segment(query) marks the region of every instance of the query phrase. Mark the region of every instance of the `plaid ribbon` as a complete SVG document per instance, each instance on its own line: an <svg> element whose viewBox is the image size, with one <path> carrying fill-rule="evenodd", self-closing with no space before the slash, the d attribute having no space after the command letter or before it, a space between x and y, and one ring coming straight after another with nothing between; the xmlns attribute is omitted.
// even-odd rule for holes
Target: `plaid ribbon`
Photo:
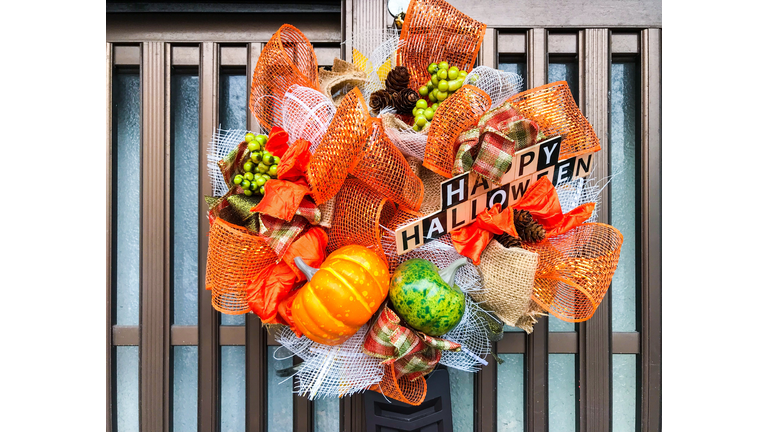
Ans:
<svg viewBox="0 0 768 432"><path fill-rule="evenodd" d="M429 336L400 324L400 319L398 315L385 305L374 323L366 335L363 346L363 351L370 356L383 359L382 365L393 364L397 379L405 375L410 381L416 379L432 371L440 360L442 350L458 351L462 348L460 344L444 339Z"/></svg>
<svg viewBox="0 0 768 432"><path fill-rule="evenodd" d="M266 240L268 244L275 252L280 260L293 241L310 225L317 225L320 221L322 216L316 204L305 198L300 204L291 221L286 221L264 214L259 214L260 224L260 229L259 234Z"/></svg>
<svg viewBox="0 0 768 432"><path fill-rule="evenodd" d="M453 174L458 175L473 170L479 175L495 183L499 182L503 176L510 168L515 152L533 145L538 141L540 134L536 123L523 117L512 104L506 102L500 106L485 113L478 122L478 127L462 133L457 140L459 145L454 164Z"/></svg>

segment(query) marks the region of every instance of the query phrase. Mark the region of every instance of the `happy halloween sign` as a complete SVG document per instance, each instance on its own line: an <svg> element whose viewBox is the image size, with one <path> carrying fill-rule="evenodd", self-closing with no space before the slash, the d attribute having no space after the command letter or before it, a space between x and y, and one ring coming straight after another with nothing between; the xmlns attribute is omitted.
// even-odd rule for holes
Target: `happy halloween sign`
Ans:
<svg viewBox="0 0 768 432"><path fill-rule="evenodd" d="M395 232L397 255L404 254L456 229L460 228L475 221L478 214L499 202L502 209L519 202L528 187L546 175L555 186L590 174L595 164L594 152L559 161L562 137L557 136L516 152L508 171L502 178L499 185L493 185L487 180L473 172L465 173L447 180L441 183L441 210L399 228Z"/></svg>

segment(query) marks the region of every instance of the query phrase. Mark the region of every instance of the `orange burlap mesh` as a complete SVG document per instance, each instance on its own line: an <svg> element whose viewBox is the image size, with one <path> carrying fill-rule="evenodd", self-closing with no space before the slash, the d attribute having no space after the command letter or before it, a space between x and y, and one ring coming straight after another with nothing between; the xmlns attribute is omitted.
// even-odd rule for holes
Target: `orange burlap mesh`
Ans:
<svg viewBox="0 0 768 432"><path fill-rule="evenodd" d="M277 261L277 257L274 252L263 239L245 228L231 224L217 217L210 228L205 285L207 289L212 291L212 305L218 311L227 314L243 314L250 310L246 300L246 284L265 266Z"/></svg>
<svg viewBox="0 0 768 432"><path fill-rule="evenodd" d="M343 246L354 244L369 247L377 253L383 260L388 261L381 242L381 225L387 225L395 214L396 209L393 203L367 186L360 180L353 178L348 178L336 197L332 223L329 233L328 254Z"/></svg>
<svg viewBox="0 0 768 432"><path fill-rule="evenodd" d="M434 115L430 128L425 151L423 166L444 177L450 178L457 150L455 146L456 140L461 133L475 126L480 118L491 105L491 99L487 94L478 88L470 85L464 85L440 105Z"/></svg>
<svg viewBox="0 0 768 432"><path fill-rule="evenodd" d="M429 64L445 61L461 70L471 71L485 33L486 25L464 14L444 0L412 0L406 13L401 35L401 44L397 52L397 64L406 67L410 74L410 87L416 89L425 84L431 76L427 70Z"/></svg>
<svg viewBox="0 0 768 432"><path fill-rule="evenodd" d="M535 121L539 127L539 131L548 137L558 135L562 136L561 150L559 158L562 160L586 153L593 152L600 150L600 143L593 129L576 104L572 96L566 81L559 81L519 93L507 100L516 107L525 118Z"/></svg>
<svg viewBox="0 0 768 432"><path fill-rule="evenodd" d="M380 393L389 398L412 405L419 405L424 401L427 391L427 386L426 379L422 376L410 382L405 376L395 380L394 364L384 365L384 376L379 383L371 387L371 389Z"/></svg>
<svg viewBox="0 0 768 432"><path fill-rule="evenodd" d="M312 192L316 202L323 203L335 195L342 186L348 174L352 174L385 197L403 206L410 208L419 208L423 197L423 186L420 179L411 170L405 158L389 139L385 133L380 119L370 117L360 89L355 88L345 96L338 108L324 137L310 159L307 174Z"/></svg>
<svg viewBox="0 0 768 432"><path fill-rule="evenodd" d="M560 236L549 239L537 244L523 243L525 249L539 254L539 263L536 271L532 299L551 314L567 322L579 322L588 320L594 313L604 297L610 285L612 277L617 267L623 238L622 234L614 227L598 223L586 223L575 228Z"/></svg>
<svg viewBox="0 0 768 432"><path fill-rule="evenodd" d="M289 87L295 84L317 90L319 88L318 81L318 67L315 53L309 40L296 28L287 24L283 24L263 48L253 72L250 100L249 104L251 111L262 127L269 131L272 126L282 126L282 106L284 96Z"/></svg>

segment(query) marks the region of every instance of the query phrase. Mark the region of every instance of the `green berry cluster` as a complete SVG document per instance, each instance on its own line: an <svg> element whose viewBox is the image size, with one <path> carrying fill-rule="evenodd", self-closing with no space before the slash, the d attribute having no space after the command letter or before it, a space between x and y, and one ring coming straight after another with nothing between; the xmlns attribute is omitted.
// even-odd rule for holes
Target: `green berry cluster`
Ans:
<svg viewBox="0 0 768 432"><path fill-rule="evenodd" d="M266 182L277 177L277 168L280 161L280 158L269 153L265 148L267 136L263 135L255 135L252 133L246 133L245 139L249 153L248 157L241 168L242 174L238 174L233 178L233 183L240 186L243 190L244 195L251 196L255 193L263 196L265 190L264 186Z"/></svg>
<svg viewBox="0 0 768 432"><path fill-rule="evenodd" d="M413 110L414 120L413 130L420 131L432 120L435 112L441 103L462 86L468 73L464 70L460 70L455 66L449 66L447 62L443 61L439 63L431 63L428 67L428 71L431 75L430 81L425 85L419 88L418 94L423 98L417 101L416 106Z"/></svg>

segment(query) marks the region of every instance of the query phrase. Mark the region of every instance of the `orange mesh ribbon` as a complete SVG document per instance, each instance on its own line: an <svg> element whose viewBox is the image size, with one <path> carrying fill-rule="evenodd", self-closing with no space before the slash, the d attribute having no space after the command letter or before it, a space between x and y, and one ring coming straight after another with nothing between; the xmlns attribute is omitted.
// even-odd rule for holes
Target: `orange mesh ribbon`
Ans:
<svg viewBox="0 0 768 432"><path fill-rule="evenodd" d="M591 318L607 292L618 263L623 237L617 229L608 225L596 223L585 223L560 236L554 237L535 244L523 243L524 248L539 254L539 262L535 278L532 299L551 314L567 322L581 322Z"/></svg>
<svg viewBox="0 0 768 432"><path fill-rule="evenodd" d="M392 218L396 210L394 204L367 186L360 180L353 178L348 178L335 199L335 204L329 236L328 252L330 253L343 246L347 245L356 244L369 247L386 261L387 259L381 243L381 225L386 225Z"/></svg>
<svg viewBox="0 0 768 432"><path fill-rule="evenodd" d="M384 365L384 376L381 381L370 388L371 390L379 392L389 398L412 405L419 405L424 401L427 391L427 385L424 377L419 377L413 381L409 380L405 377L395 378L395 368L394 364Z"/></svg>
<svg viewBox="0 0 768 432"><path fill-rule="evenodd" d="M212 292L212 305L217 311L227 314L243 314L250 310L245 298L245 290L248 283L261 269L277 261L277 257L265 240L258 235L242 227L234 225L218 218L213 221L209 235L209 244L207 258L205 287Z"/></svg>
<svg viewBox="0 0 768 432"><path fill-rule="evenodd" d="M310 159L307 174L313 196L318 204L322 204L338 193L349 173L390 200L411 209L418 209L423 199L423 185L420 179L413 173L403 155L385 134L380 119L370 117L363 96L358 88L354 88L344 98L338 108L324 137Z"/></svg>
<svg viewBox="0 0 768 432"><path fill-rule="evenodd" d="M263 127L269 129L273 126L282 126L282 106L284 96L289 87L294 84L318 90L318 67L315 53L309 40L296 28L284 23L265 45L254 69L249 106L252 113Z"/></svg>
<svg viewBox="0 0 768 432"><path fill-rule="evenodd" d="M407 67L410 75L410 88L417 89L431 77L427 70L429 64L445 61L461 70L471 71L473 67L486 29L486 25L464 14L444 0L412 0L406 13L400 38L401 44L397 52L397 64Z"/></svg>
<svg viewBox="0 0 768 432"><path fill-rule="evenodd" d="M564 160L575 156L600 150L599 141L593 129L576 104L565 81L559 81L519 93L508 99L526 119L534 121L539 127L539 131L548 137L559 135L562 136L561 149L559 159Z"/></svg>
<svg viewBox="0 0 768 432"><path fill-rule="evenodd" d="M491 99L485 92L476 87L469 85L464 85L440 105L435 113L429 129L423 164L423 166L444 177L451 177L457 149L457 139L463 132L476 126L480 118L491 105Z"/></svg>

